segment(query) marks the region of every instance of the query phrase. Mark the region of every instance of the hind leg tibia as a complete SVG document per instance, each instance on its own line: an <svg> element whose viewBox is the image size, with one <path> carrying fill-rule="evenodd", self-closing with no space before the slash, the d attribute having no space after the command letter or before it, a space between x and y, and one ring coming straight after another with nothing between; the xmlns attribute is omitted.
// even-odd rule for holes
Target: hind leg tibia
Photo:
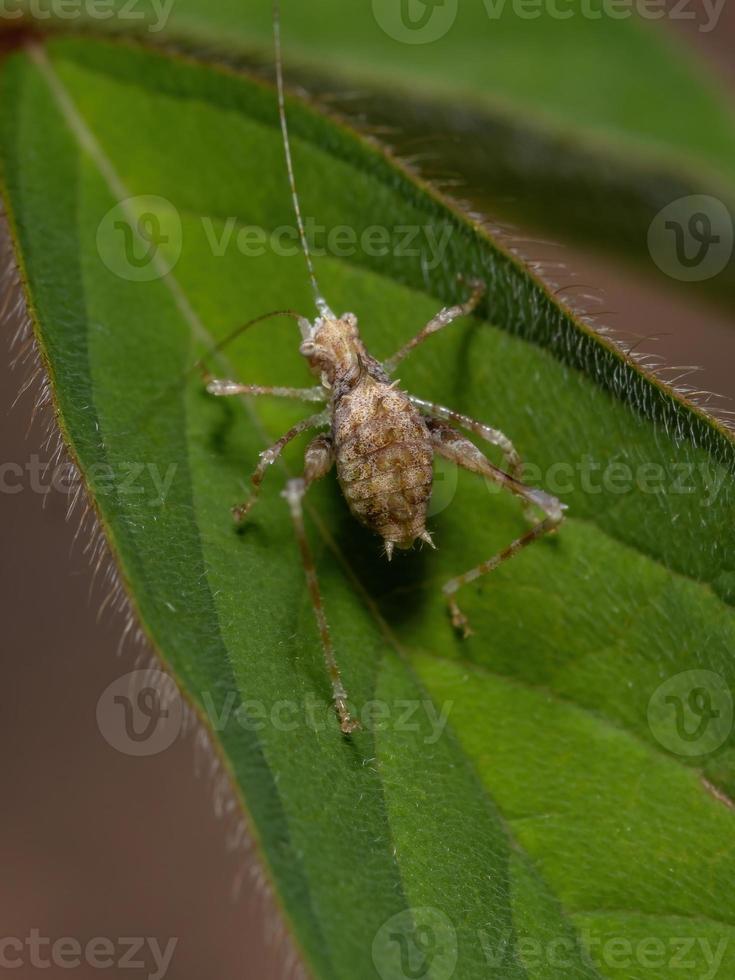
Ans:
<svg viewBox="0 0 735 980"><path fill-rule="evenodd" d="M491 463L473 443L441 419L429 419L428 423L436 452L465 469L483 476L522 499L525 503L541 510L545 517L533 525L528 531L492 557L446 582L441 589L448 604L452 623L465 637L471 634L469 625L456 600L456 594L461 587L496 569L499 565L512 558L534 541L555 530L562 521L565 507L555 498L541 490L527 486Z"/></svg>

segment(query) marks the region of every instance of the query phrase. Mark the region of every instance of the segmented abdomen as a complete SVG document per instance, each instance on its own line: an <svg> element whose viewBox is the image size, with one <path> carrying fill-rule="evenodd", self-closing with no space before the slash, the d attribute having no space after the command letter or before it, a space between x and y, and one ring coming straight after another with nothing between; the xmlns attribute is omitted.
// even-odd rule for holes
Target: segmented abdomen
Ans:
<svg viewBox="0 0 735 980"><path fill-rule="evenodd" d="M424 420L404 393L365 375L351 391L342 396L334 408L333 435L338 476L345 497L354 516L387 540L407 548L424 529L428 502L431 494L433 449Z"/></svg>

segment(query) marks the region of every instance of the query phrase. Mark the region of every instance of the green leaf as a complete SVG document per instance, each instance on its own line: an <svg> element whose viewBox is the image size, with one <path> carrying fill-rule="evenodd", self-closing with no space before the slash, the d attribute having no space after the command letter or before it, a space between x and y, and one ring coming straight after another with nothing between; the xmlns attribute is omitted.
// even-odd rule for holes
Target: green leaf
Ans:
<svg viewBox="0 0 735 980"><path fill-rule="evenodd" d="M242 229L293 226L273 91L244 76L122 45L68 39L18 53L4 62L0 79L1 181L37 337L51 379L60 427L85 476L135 609L165 663L211 731L231 774L272 883L309 967L319 978L641 977L681 977L680 961L700 976L733 973L735 777L732 713L735 576L733 441L727 432L568 316L533 278L480 230L352 131L290 100L295 160L305 213L328 228L417 228L418 254L373 256L363 248L316 258L319 281L332 306L357 312L369 350L386 358L446 302L465 293L455 275L483 275L490 287L482 316L440 333L404 364L402 386L502 427L538 470L532 481L561 493L570 517L558 533L464 590L461 598L478 634L464 643L452 634L439 592L440 583L509 543L525 527L517 506L466 475L440 470L431 525L438 551L405 554L388 566L372 538L352 521L332 479L314 488L307 519L333 635L350 695L366 729L345 740L336 729L313 616L276 468L248 527L236 532L227 510L240 499L259 452L305 411L289 403L211 399L190 369L198 356L239 323L274 308L312 309L302 256L267 247L256 257L235 247ZM249 382L304 385L308 380L293 323L283 320L259 325L228 349L218 368ZM301 468L302 443L286 455L291 473ZM145 263L146 235L160 242L153 261Z"/></svg>
<svg viewBox="0 0 735 980"><path fill-rule="evenodd" d="M598 0L574 0L564 6L567 16L557 17L551 5L538 4L531 17L518 16L516 5L503 1L447 4L446 27L432 43L407 43L417 37L403 27L391 1L356 6L350 19L341 18L339 0L326 0L313 9L294 3L284 5L284 38L288 60L352 82L393 92L398 87L417 101L425 98L491 114L523 119L609 148L611 144L634 156L653 157L660 165L683 166L686 161L717 172L732 185L735 180L735 136L733 107L705 66L657 25L633 15L631 3L627 16L609 16L611 5ZM272 49L270 4L255 3L244 16L242 4L226 0L215 5L196 0L181 0L174 5L162 32L234 51L260 47L270 60Z"/></svg>
<svg viewBox="0 0 735 980"><path fill-rule="evenodd" d="M362 101L345 103L347 111L364 111L372 124L389 126L408 153L427 156L430 172L462 178L474 205L496 216L505 215L612 250L658 275L648 253L647 232L655 215L674 200L697 193L716 197L735 213L735 109L717 74L674 36L667 19L694 21L703 36L717 29L721 8L674 5L667 12L650 0L572 0L544 3L525 0L449 0L435 7L425 31L409 30L401 20L399 0L379 0L354 4L347 19L340 0L322 0L317 4L283 3L284 54L289 77L306 79L310 91L359 92ZM81 0L78 8L89 30L136 32L152 43L174 42L248 61L272 63L271 4L265 0L244 5L241 0L138 1L131 16L126 0L116 0L105 20ZM731 302L735 296L735 265L731 262L723 271L692 288L702 288ZM41 26L79 30L79 17L59 18L56 5L48 0L50 17ZM30 20L43 3L25 4Z"/></svg>

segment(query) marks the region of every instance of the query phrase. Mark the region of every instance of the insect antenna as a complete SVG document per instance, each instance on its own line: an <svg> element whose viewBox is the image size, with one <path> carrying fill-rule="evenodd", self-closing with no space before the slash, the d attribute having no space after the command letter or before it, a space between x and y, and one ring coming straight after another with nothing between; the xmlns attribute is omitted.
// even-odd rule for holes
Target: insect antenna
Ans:
<svg viewBox="0 0 735 980"><path fill-rule="evenodd" d="M273 33L274 39L279 115L288 175L293 205L303 252L305 259L316 306L320 315L330 317L334 316L319 289L307 240L296 186L288 127L285 108L285 99L282 62L280 0L273 0Z"/></svg>
<svg viewBox="0 0 735 980"><path fill-rule="evenodd" d="M206 377L209 373L206 364L207 359L217 354L250 327L274 317L281 316L293 318L299 325L303 334L309 323L303 316L292 310L279 310L260 315L240 325L215 344L211 346L192 364L167 385L158 391L154 397L146 401L144 409L136 421L136 426L146 427L154 418L158 407L165 404L167 399L180 392L183 386L192 375L198 372Z"/></svg>
<svg viewBox="0 0 735 980"><path fill-rule="evenodd" d="M292 310L288 309L268 312L239 325L222 339L208 349L190 370L196 370L201 364L204 359L216 355L248 329L256 324L275 317L289 317L300 323L305 319L302 315Z"/></svg>

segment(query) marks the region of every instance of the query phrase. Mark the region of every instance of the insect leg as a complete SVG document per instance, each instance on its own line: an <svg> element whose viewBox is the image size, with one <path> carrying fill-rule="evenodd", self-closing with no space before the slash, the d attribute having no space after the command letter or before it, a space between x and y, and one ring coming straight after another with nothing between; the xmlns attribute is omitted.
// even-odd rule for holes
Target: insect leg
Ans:
<svg viewBox="0 0 735 980"><path fill-rule="evenodd" d="M282 493L289 505L309 591L318 628L328 674L331 682L334 705L339 718L341 731L347 735L360 727L358 722L351 718L347 702L347 694L342 681L325 613L314 562L304 526L302 500L310 484L324 476L334 463L334 452L331 438L324 434L314 439L307 449L305 457L305 470L303 478L290 479Z"/></svg>
<svg viewBox="0 0 735 980"><path fill-rule="evenodd" d="M471 633L467 620L456 602L455 595L460 588L493 570L505 561L513 557L534 541L557 528L562 521L565 508L557 499L541 490L529 487L492 464L475 445L445 422L438 419L428 419L428 423L436 452L466 469L484 476L522 499L528 504L540 508L546 516L500 552L459 576L453 578L444 584L442 590L448 604L453 626L461 631L466 638Z"/></svg>
<svg viewBox="0 0 735 980"><path fill-rule="evenodd" d="M313 386L309 388L297 388L277 386L267 386L244 384L234 380L215 378L201 360L198 366L207 391L214 396L225 397L240 395L250 395L254 396L267 395L295 399L305 401L322 401L326 400L326 394L322 386Z"/></svg>
<svg viewBox="0 0 735 980"><path fill-rule="evenodd" d="M385 361L383 366L388 373L392 373L400 362L427 339L431 335L439 331L456 320L473 312L479 304L486 291L486 286L484 282L477 279L468 281L472 291L469 299L463 303L444 308L424 326L420 332L409 341L392 356Z"/></svg>
<svg viewBox="0 0 735 980"><path fill-rule="evenodd" d="M206 389L210 394L220 397L240 395L250 395L255 396L266 395L315 402L325 402L326 395L324 389L320 386L315 386L308 388L295 388L276 386L266 386L243 384L233 380L209 378L206 384Z"/></svg>
<svg viewBox="0 0 735 980"><path fill-rule="evenodd" d="M435 403L427 402L415 396L409 395L411 402L429 414L447 422L452 422L472 432L489 443L500 448L503 455L504 465L511 476L518 480L522 471L523 463L521 458L510 439L500 431L460 413Z"/></svg>
<svg viewBox="0 0 735 980"><path fill-rule="evenodd" d="M251 477L253 492L249 500L232 508L233 517L237 523L242 521L257 501L264 476L269 466L277 460L283 450L292 440L310 429L328 424L329 418L325 412L320 412L301 421L291 428L272 445L261 453L259 462Z"/></svg>

